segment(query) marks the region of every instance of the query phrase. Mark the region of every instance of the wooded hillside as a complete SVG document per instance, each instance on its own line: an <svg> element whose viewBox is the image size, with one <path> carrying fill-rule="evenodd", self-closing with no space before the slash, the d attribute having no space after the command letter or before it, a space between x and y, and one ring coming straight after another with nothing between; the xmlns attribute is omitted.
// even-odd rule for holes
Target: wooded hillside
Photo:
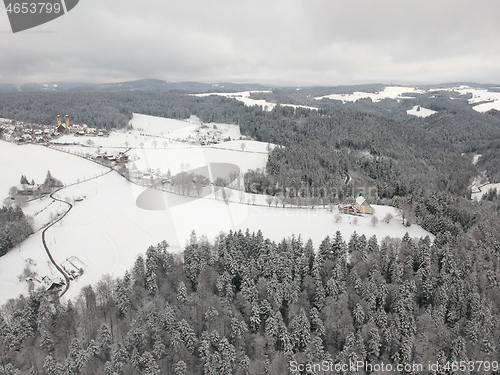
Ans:
<svg viewBox="0 0 500 375"><path fill-rule="evenodd" d="M103 277L97 285L86 287L77 301L61 302L47 294L38 292L7 304L0 314L1 371L5 373L68 374L291 374L292 364L356 362L396 364L437 362L444 367L447 362L472 360L493 361L498 359L498 343L500 338L498 302L500 298L498 283L499 271L487 260L497 256L494 250L481 246L482 240L463 240L458 247L446 237L439 237L432 245L428 237L419 239L385 239L378 245L376 237L368 238L354 234L346 242L339 232L324 239L316 253L311 242L296 238L274 243L255 233L230 232L219 236L213 244L193 234L184 252L184 261L168 252L168 244L161 243L148 249L145 257L138 256L133 269L122 278Z"/></svg>

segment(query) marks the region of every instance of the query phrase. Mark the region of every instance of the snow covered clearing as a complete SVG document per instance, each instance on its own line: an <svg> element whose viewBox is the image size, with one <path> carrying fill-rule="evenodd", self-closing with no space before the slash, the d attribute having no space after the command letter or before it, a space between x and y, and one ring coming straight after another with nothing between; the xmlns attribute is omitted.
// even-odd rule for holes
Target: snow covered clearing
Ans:
<svg viewBox="0 0 500 375"><path fill-rule="evenodd" d="M212 163L225 163L230 162L237 165L244 174L250 169L265 168L268 156L267 152L257 152L237 150L229 148L225 149L223 142L215 147L208 146L165 149L136 149L130 152L129 164L135 166L131 168L143 171L152 170L156 172L166 173L169 169L172 175L185 171L205 166Z"/></svg>
<svg viewBox="0 0 500 375"><path fill-rule="evenodd" d="M135 113L133 113L133 116L129 123L133 126L134 129L143 131L149 134L155 135L159 135L166 134L191 127L196 124L192 122L179 120L147 115Z"/></svg>
<svg viewBox="0 0 500 375"><path fill-rule="evenodd" d="M438 90L445 91L457 92L463 95L471 94L473 96L468 101L473 107L473 109L479 112L486 112L492 109L500 110L500 92L495 92L484 89L473 88L463 85L449 88L432 88L425 90L419 89L415 87L411 87L391 86L385 87L383 91L374 93L360 92L355 92L348 94L333 94L314 98L318 100L326 98L334 100L339 100L344 103L349 102L354 102L360 99L367 98L371 98L374 103L384 99L413 99L413 97L403 95L406 93L424 93ZM420 108L425 112L419 113L416 110L417 106L407 112L406 114L426 117L436 112L424 108Z"/></svg>
<svg viewBox="0 0 500 375"><path fill-rule="evenodd" d="M482 154L477 154L473 156L473 164L476 165L477 165L477 164L479 160L482 156Z"/></svg>
<svg viewBox="0 0 500 375"><path fill-rule="evenodd" d="M55 260L60 264L72 257L77 257L86 267L84 273L73 281L66 297L76 297L83 286L97 282L103 274L121 275L131 267L136 256L144 252L151 245L166 239L174 252L181 251L193 230L212 239L222 231L240 230L262 231L265 236L277 241L293 235L301 235L303 239L311 238L316 246L328 235L333 236L338 229L347 241L354 231L367 236L376 235L380 240L387 236L402 237L407 230L412 237L420 237L430 234L418 226L404 227L394 208L385 206L374 206L379 223L372 225L372 216L362 217L338 214L321 208L284 208L224 202L220 199L201 199L167 193L131 184L117 174L113 173L60 190L58 197L86 195L85 200L76 203L69 215L46 232L47 243ZM26 282L16 280L26 265L26 259L33 259L35 263L31 268L39 275L48 275L53 277L54 271L48 263L38 234L34 234L22 244L19 252L16 248L0 259L1 279L2 284L0 302L21 293L26 293ZM149 210L139 208L136 201L145 192L153 192L149 197L154 201ZM395 217L389 224L381 221L389 212Z"/></svg>
<svg viewBox="0 0 500 375"><path fill-rule="evenodd" d="M191 116L189 120L180 120L164 118L140 114L134 113L132 118L129 123L135 129L148 135L152 135L170 139L180 139L195 135L195 131L203 133L203 129L207 128L211 130L217 130L223 138L238 139L241 137L240 129L238 125L215 123L203 123L200 119L195 116ZM128 132L131 134L138 135L133 132Z"/></svg>
<svg viewBox="0 0 500 375"><path fill-rule="evenodd" d="M6 254L0 258L0 305L6 303L10 298L14 298L21 294L28 296L31 283L35 289L41 285L42 277L47 276L54 279L62 276L52 264L47 256L41 240L41 234L38 232L29 237L22 243L11 250ZM31 276L34 280L30 283L25 279ZM25 269L30 271L25 273Z"/></svg>
<svg viewBox="0 0 500 375"><path fill-rule="evenodd" d="M355 92L348 94L332 94L315 98L316 100L320 100L325 98L335 100L339 100L344 103L349 102L354 102L360 99L367 98L371 98L373 102L377 102L386 99L412 99L412 97L404 96L404 93L424 93L425 91L412 87L393 86L385 87L383 91L374 93L362 92Z"/></svg>
<svg viewBox="0 0 500 375"><path fill-rule="evenodd" d="M212 148L217 148L248 152L259 153L264 153L267 155L270 150L275 149L273 148L277 146L274 144L268 143L250 140L239 140L235 141L230 141L224 142L217 144L211 145Z"/></svg>
<svg viewBox="0 0 500 375"><path fill-rule="evenodd" d="M404 227L393 207L375 206L375 214L381 222L374 226L371 221L371 216L363 217L342 215L339 222L335 212L319 208L283 208L225 202L220 199L199 198L176 195L130 184L115 173L94 180L67 188L66 194L80 194L85 191L88 198L76 205L70 214L47 232L47 238L54 257L58 262L64 262L69 256L75 256L88 266L83 275L73 282L67 296L75 297L83 286L97 281L102 275L107 273L118 276L131 267L136 256L146 250L148 246L166 240L175 252L181 251L193 230L212 239L222 231L240 230L262 231L265 236L277 241L293 235L301 235L303 239L311 238L316 246L328 235L333 235L339 229L347 241L354 230L369 237L375 233L379 239L389 236L403 236L407 230L412 237L421 237L429 234L418 226ZM150 201L150 210L139 208L136 201L146 192ZM389 225L381 221L389 211L395 217Z"/></svg>
<svg viewBox="0 0 500 375"><path fill-rule="evenodd" d="M486 112L492 109L500 110L500 92L492 92L486 89L480 89L474 88L467 86L463 85L461 86L445 89L447 91L452 91L457 92L463 95L471 94L473 96L468 100L469 104L473 105L473 109L479 112Z"/></svg>
<svg viewBox="0 0 500 375"><path fill-rule="evenodd" d="M36 183L40 184L44 182L48 169L54 177L60 180L66 185L76 183L85 179L100 175L109 169L79 157L62 153L43 146L33 145L18 145L11 143L0 141L0 165L2 165L2 172L0 178L0 203L8 196L9 190L12 186L18 186L20 181L21 175L25 175L30 182L33 179Z"/></svg>
<svg viewBox="0 0 500 375"><path fill-rule="evenodd" d="M266 111L272 111L277 104L261 99L257 100L250 97L251 93L269 93L272 91L244 91L246 92L228 93L214 93L192 94L195 96L201 97L205 97L213 95L217 95L222 96L229 98L233 98L242 102L247 106L260 106ZM309 106L280 103L281 106L293 107L294 108L304 108L313 110L317 110L319 108L315 107Z"/></svg>
<svg viewBox="0 0 500 375"><path fill-rule="evenodd" d="M436 111L422 107L417 105L418 106L414 106L411 110L407 110L407 114L409 115L413 115L419 117L428 117L438 112Z"/></svg>
<svg viewBox="0 0 500 375"><path fill-rule="evenodd" d="M343 103L352 102L362 99L369 98L374 102L378 102L385 99L394 99L396 100L413 99L415 97L406 95L406 93L417 94L421 94L438 90L445 91L451 91L460 93L461 95L472 94L472 98L469 99L469 103L473 106L473 109L479 112L486 112L492 109L500 110L500 92L490 91L486 89L473 88L463 85L461 86L446 88L437 88L421 89L416 87L394 86L387 86L382 91L374 93L359 91L343 94L333 94L316 97L315 100L329 99L342 101ZM263 107L265 110L270 111L274 108L276 104L262 100L258 100L250 98L251 91L231 93L214 93L194 94L202 98L211 95L218 95L236 99L248 106L258 105ZM410 115L414 115L422 117L426 117L436 112L429 113L430 109L419 114L414 109L406 112ZM300 106L289 104L279 104L283 106L300 107L311 109L317 109L316 107L304 106ZM271 91L253 91L256 93L261 92L265 93Z"/></svg>

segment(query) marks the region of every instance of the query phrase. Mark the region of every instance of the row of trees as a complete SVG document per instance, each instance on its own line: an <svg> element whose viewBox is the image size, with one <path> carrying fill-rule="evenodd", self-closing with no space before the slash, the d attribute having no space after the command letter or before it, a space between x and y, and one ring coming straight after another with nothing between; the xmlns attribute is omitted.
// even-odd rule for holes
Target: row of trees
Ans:
<svg viewBox="0 0 500 375"><path fill-rule="evenodd" d="M37 185L33 179L29 180L25 175L21 175L19 188L18 186L12 186L9 190L9 196L4 202L5 205L22 204L26 202L29 197L34 198L39 198L39 197L53 192L54 190L63 186L63 183L58 179L52 176L51 172L47 171L46 177L44 181L41 185Z"/></svg>
<svg viewBox="0 0 500 375"><path fill-rule="evenodd" d="M0 117L37 124L54 125L58 114L69 114L72 123L79 123L98 128L126 128L134 112L170 118L185 119L195 114L203 117L205 122L225 122L232 123L235 118L248 110L242 103L218 96L200 98L189 95L170 93L135 93L131 92L117 93L73 93L30 93L0 94Z"/></svg>
<svg viewBox="0 0 500 375"><path fill-rule="evenodd" d="M0 256L4 255L12 248L26 239L33 232L32 223L29 217L25 216L22 210L19 206L5 206L0 209Z"/></svg>

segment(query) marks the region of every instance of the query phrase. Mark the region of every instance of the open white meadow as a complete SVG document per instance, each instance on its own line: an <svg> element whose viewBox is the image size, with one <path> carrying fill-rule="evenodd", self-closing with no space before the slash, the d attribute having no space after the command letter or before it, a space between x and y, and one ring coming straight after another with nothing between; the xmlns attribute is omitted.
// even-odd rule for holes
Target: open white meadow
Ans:
<svg viewBox="0 0 500 375"><path fill-rule="evenodd" d="M172 175L176 174L182 171L188 171L197 168L203 167L211 163L231 163L237 165L242 173L246 172L250 169L265 168L267 160L267 152L265 153L227 149L224 148L224 143L217 145L220 147L193 147L169 149L137 149L129 152L131 162L138 170L145 171L149 169L155 171L160 170L163 174L170 170Z"/></svg>
<svg viewBox="0 0 500 375"><path fill-rule="evenodd" d="M210 129L215 129L219 130L224 138L239 139L241 136L240 129L238 125L215 123L203 123L200 119L195 116L192 116L186 120L171 119L135 113L133 113L133 116L129 123L135 129L144 134L162 137L172 139L186 137L190 135L193 136L196 129L203 125Z"/></svg>
<svg viewBox="0 0 500 375"><path fill-rule="evenodd" d="M212 239L222 231L239 230L262 231L264 236L276 241L295 235L306 239L311 238L316 246L328 235L333 236L337 230L341 231L345 239L349 239L353 231L368 236L376 235L380 239L388 236L401 237L408 231L411 237L420 237L430 234L418 226L403 227L395 209L391 207L375 206L375 216L381 221L373 226L371 216L363 217L342 215L339 222L335 210L330 213L327 209L291 208L272 207L232 202L227 203L209 196L200 199L163 192L131 184L116 174L112 174L69 188L64 193L71 195L86 193L86 199L76 204L70 214L47 232L48 243L57 262L63 262L73 255L86 264L85 272L78 281L72 282L68 297L76 296L82 286L96 282L102 275L108 273L118 276L131 267L137 255L146 251L147 247L165 240L171 245L171 251L178 252L182 250L192 231ZM396 217L390 224L381 222L389 211ZM139 208L137 204L140 199L147 200L150 209Z"/></svg>
<svg viewBox="0 0 500 375"><path fill-rule="evenodd" d="M468 100L469 104L473 105L473 109L479 112L486 112L492 109L500 110L500 92L493 92L486 89L482 89L472 88L468 86L462 85L463 86L453 87L445 90L458 92L462 95L470 94L473 96Z"/></svg>
<svg viewBox="0 0 500 375"><path fill-rule="evenodd" d="M335 100L339 100L345 103L348 102L354 102L360 99L367 98L371 98L373 102L377 102L386 99L410 99L413 97L404 96L404 93L422 93L425 91L413 87L393 86L389 86L384 88L384 90L375 93L361 92L355 92L348 94L332 94L314 98L320 100L325 98Z"/></svg>
<svg viewBox="0 0 500 375"><path fill-rule="evenodd" d="M360 99L369 98L375 103L384 99L394 99L398 100L409 99L413 99L413 97L403 95L406 93L421 93L437 91L448 91L457 92L463 95L471 94L473 96L467 101L473 106L472 108L479 112L486 112L492 109L500 110L500 92L490 91L486 89L479 89L470 87L465 85L448 88L432 88L425 90L419 89L415 87L393 86L385 87L381 92L371 93L359 91L347 94L332 94L314 98L320 100L325 98L329 99L342 101L343 103L350 102L354 102ZM429 109L421 108L422 113L416 112L417 105L411 110L406 111L408 115L413 115L422 117L426 117L436 112Z"/></svg>
<svg viewBox="0 0 500 375"><path fill-rule="evenodd" d="M21 175L25 175L30 182L33 179L38 185L44 182L48 169L54 177L60 180L66 185L78 182L82 180L100 175L108 171L109 169L79 157L61 153L42 146L28 144L19 146L15 144L0 141L0 165L2 165L2 172L0 176L0 198L2 202L8 195L9 189L13 186L19 186Z"/></svg>
<svg viewBox="0 0 500 375"><path fill-rule="evenodd" d="M438 112L427 108L422 107L417 105L418 106L414 106L411 110L407 110L407 114L409 115L413 115L419 117L428 117Z"/></svg>
<svg viewBox="0 0 500 375"><path fill-rule="evenodd" d="M195 96L201 97L205 97L213 95L223 96L228 98L232 98L242 102L247 106L261 106L264 111L272 111L277 104L261 99L254 99L250 97L252 92L257 93L268 93L272 91L243 91L245 92L227 93L214 93L192 94ZM298 105L284 103L280 103L281 106L293 107L294 108L303 108L315 110L319 108L310 106Z"/></svg>

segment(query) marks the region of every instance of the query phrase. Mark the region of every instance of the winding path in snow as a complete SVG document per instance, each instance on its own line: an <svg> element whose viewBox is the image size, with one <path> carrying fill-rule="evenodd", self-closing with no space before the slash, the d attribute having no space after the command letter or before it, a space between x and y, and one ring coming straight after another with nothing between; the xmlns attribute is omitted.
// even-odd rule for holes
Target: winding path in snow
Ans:
<svg viewBox="0 0 500 375"><path fill-rule="evenodd" d="M47 244L45 235L47 230L57 223L61 221L71 210L73 208L73 204L61 199L55 197L54 194L67 187L83 183L90 180L94 179L99 178L113 171L112 167L109 170L101 175L92 177L86 180L74 183L60 188L51 193L50 197L55 201L61 202L68 205L68 210L54 221L47 225L42 232L42 243L47 254L51 262L55 267L63 276L65 280L66 285L63 291L58 297L62 297L68 290L70 286L70 279L66 273L62 268L54 259Z"/></svg>
<svg viewBox="0 0 500 375"><path fill-rule="evenodd" d="M49 249L47 245L45 235L47 230L60 221L70 212L73 207L71 203L65 201L54 197L54 194L64 188L62 187L50 194L50 197L55 201L63 202L68 205L68 210L56 220L49 224L42 232L42 242L46 252L51 262L56 268L63 276L66 282L66 287L60 295L60 297L66 293L69 288L70 284L70 280L66 273L63 270L55 261L51 254Z"/></svg>

